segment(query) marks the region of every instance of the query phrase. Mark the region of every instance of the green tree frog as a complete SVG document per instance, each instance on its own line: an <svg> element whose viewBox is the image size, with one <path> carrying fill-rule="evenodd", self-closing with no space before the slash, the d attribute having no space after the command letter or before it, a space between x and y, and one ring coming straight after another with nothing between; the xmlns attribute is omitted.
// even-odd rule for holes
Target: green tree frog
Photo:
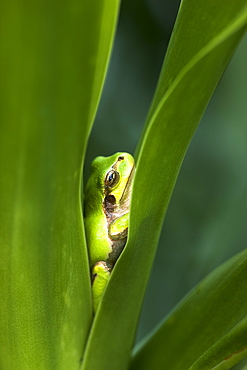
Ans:
<svg viewBox="0 0 247 370"><path fill-rule="evenodd" d="M92 291L94 312L96 311L110 277L111 272L126 243L127 238L128 226L130 203L133 179L135 170L133 157L127 153L117 153L109 157L96 157L92 163L91 173L86 186L85 197L85 227L88 246L92 278Z"/></svg>

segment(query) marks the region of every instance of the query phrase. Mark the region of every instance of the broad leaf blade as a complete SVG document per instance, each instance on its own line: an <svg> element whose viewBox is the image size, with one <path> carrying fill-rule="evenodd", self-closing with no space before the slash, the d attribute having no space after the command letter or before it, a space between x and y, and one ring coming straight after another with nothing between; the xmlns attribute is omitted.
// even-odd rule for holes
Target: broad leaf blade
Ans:
<svg viewBox="0 0 247 370"><path fill-rule="evenodd" d="M208 47L217 37L225 32L231 24L235 24L235 19L238 23L246 10L246 0L238 0L233 2L230 0L209 0L198 4L198 0L182 0L181 6L166 55L155 94L149 114L147 125L164 95L178 77L183 69L194 59L197 54L200 55L203 49Z"/></svg>
<svg viewBox="0 0 247 370"><path fill-rule="evenodd" d="M207 43L198 47L196 35L190 41L194 46L194 50L188 58L187 64L179 66L175 77L169 84L169 89L161 93L161 98L156 100L152 108L144 134L139 146L139 153L133 193L129 234L129 241L114 269L106 291L96 316L89 340L85 356L83 369L99 368L103 370L109 368L109 359L112 368L126 369L128 365L128 356L133 344L137 321L151 268L163 220L180 166L192 136L211 96L235 48L243 33L246 21L243 2L239 1L235 13L230 11L230 1L227 8L221 7L223 1L218 1L217 10L212 1L204 3L204 7L199 14L203 17L206 8L208 22L204 22L201 34L206 34L211 26L212 36ZM188 11L193 6L201 9L201 2L189 1L183 1L179 22L188 23ZM192 31L189 24L182 34L181 29L177 24L176 46L173 42L175 35L171 41L170 48L176 47L174 53L178 52L179 44L183 44L186 33ZM215 10L220 17L222 27L213 32L214 26L212 20ZM193 22L192 28L201 22L199 15ZM168 64L177 63L175 57L169 58ZM226 11L229 17L223 16ZM163 85L161 81L158 90Z"/></svg>
<svg viewBox="0 0 247 370"><path fill-rule="evenodd" d="M209 365L212 369L217 370L229 369L240 361L247 356L247 341L246 337L247 329L247 317L246 317L236 325L226 335L221 338L204 353L199 359L194 362L190 370L203 369L207 370ZM222 320L222 317L219 319Z"/></svg>
<svg viewBox="0 0 247 370"><path fill-rule="evenodd" d="M80 199L82 163L85 147L100 96L113 39L118 9L118 1L108 0L99 3L95 1L62 1L58 2L38 0L34 2L24 1L0 2L0 77L1 81L0 90L0 239L1 250L0 271L1 280L0 331L0 369L78 369L91 322L91 289L89 269L84 234Z"/></svg>
<svg viewBox="0 0 247 370"><path fill-rule="evenodd" d="M130 368L135 369L146 369L171 368L175 370L183 368L198 369L207 369L216 366L232 365L246 355L247 339L246 332L247 318L247 276L246 272L247 264L247 249L215 270L194 289L166 319L150 338L140 347L135 355Z"/></svg>

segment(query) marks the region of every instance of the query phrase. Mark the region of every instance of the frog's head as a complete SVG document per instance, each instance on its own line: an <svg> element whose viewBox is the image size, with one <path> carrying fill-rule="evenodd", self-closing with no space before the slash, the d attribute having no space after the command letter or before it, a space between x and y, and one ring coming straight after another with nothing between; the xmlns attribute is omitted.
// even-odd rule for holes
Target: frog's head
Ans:
<svg viewBox="0 0 247 370"><path fill-rule="evenodd" d="M129 192L133 176L134 170L134 159L130 154L126 153L119 152L109 157L102 157L102 156L95 158L92 164L90 180L90 187L94 186L100 194L101 199L103 199L107 196L110 203L112 198L112 202L117 203L121 202L123 195L126 195L126 192Z"/></svg>
<svg viewBox="0 0 247 370"><path fill-rule="evenodd" d="M110 197L116 198L112 201L115 203L120 203L123 198L126 194L126 192L130 192L131 186L134 170L134 159L130 154L126 153L118 153L110 158L114 159L113 160L112 165L106 173L104 180L105 195L108 196L108 202Z"/></svg>

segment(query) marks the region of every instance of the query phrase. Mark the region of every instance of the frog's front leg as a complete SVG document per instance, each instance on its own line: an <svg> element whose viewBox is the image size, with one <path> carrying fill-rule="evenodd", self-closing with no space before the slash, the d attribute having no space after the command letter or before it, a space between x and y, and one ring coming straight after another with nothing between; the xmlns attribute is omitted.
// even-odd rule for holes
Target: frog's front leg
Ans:
<svg viewBox="0 0 247 370"><path fill-rule="evenodd" d="M109 232L108 230L109 237L113 240L118 240L123 239L127 237L128 228L129 220L129 213L127 213L117 218L113 221L111 223L109 226Z"/></svg>
<svg viewBox="0 0 247 370"><path fill-rule="evenodd" d="M108 267L107 266L106 262L102 261L99 261L93 266L92 271L93 282L92 285L93 305L93 309L95 313L97 309L105 289L107 284L110 277L110 272Z"/></svg>
<svg viewBox="0 0 247 370"><path fill-rule="evenodd" d="M109 254L107 260L106 260L108 265L111 269L113 268L121 253L125 245L127 240L128 228L128 220L129 214L127 213L123 215L114 220L109 226L108 231L108 235L112 242L111 247L112 251Z"/></svg>

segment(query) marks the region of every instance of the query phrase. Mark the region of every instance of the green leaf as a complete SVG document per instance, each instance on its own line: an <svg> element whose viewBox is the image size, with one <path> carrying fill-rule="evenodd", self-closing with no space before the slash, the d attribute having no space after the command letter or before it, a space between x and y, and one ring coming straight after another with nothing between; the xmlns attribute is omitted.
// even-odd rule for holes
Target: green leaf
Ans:
<svg viewBox="0 0 247 370"><path fill-rule="evenodd" d="M0 4L0 150L0 241L1 249L0 272L1 279L0 290L1 301L0 312L0 369L78 369L92 319L90 275L83 226L81 203L81 183L82 163L87 139L97 107L105 76L114 34L119 4L117 0L93 1L21 1L16 0Z"/></svg>
<svg viewBox="0 0 247 370"><path fill-rule="evenodd" d="M131 369L157 369L161 368L201 370L210 368L223 369L228 369L247 355L247 338L246 334L247 326L247 276L246 272L247 264L247 250L245 250L216 269L193 290L164 321L160 326L140 347L135 355L131 364Z"/></svg>
<svg viewBox="0 0 247 370"><path fill-rule="evenodd" d="M236 370L238 369L239 370L247 370L247 366L246 359L243 364L241 362L241 366L236 368ZM235 368L233 369L235 370Z"/></svg>
<svg viewBox="0 0 247 370"><path fill-rule="evenodd" d="M246 337L247 329L247 319L246 317L242 320L229 331L225 336L221 338L210 348L191 366L191 370L202 369L208 369L208 366L213 366L212 369L216 370L229 369L240 361L247 356L247 341ZM236 315L236 311L232 312ZM220 317L221 322L223 317Z"/></svg>
<svg viewBox="0 0 247 370"><path fill-rule="evenodd" d="M129 240L113 271L112 275L93 324L85 354L83 369L109 369L109 363L113 369L126 369L129 361L128 357L133 344L139 314L162 225L163 220L182 161L190 141L211 96L233 52L243 33L246 22L246 2L241 1L233 2L214 1L200 2L194 0L183 2L167 54L157 91L138 151L137 167L132 197L132 205L130 219Z"/></svg>

